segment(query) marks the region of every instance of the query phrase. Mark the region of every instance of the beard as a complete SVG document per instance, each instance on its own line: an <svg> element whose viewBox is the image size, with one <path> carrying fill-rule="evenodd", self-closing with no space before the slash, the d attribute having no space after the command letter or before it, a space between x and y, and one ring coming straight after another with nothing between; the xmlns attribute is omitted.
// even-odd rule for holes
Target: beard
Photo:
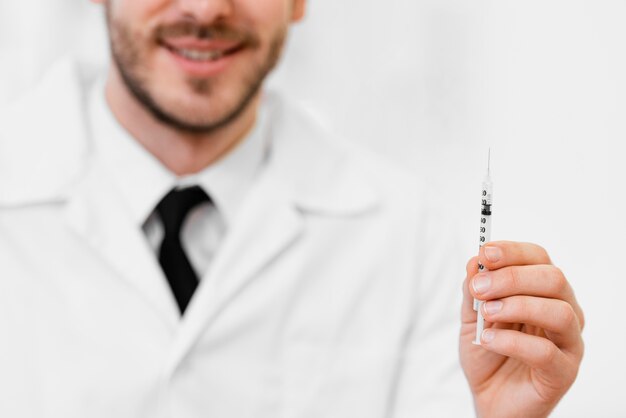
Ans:
<svg viewBox="0 0 626 418"><path fill-rule="evenodd" d="M158 87L149 81L151 71L147 65L147 48L142 49L141 44L142 37L135 33L123 23L113 19L108 6L106 12L112 57L123 82L127 89L140 105L159 122L182 133L201 134L210 134L234 122L250 105L259 92L263 82L279 61L288 31L286 26L279 28L271 39L267 51L260 64L251 65L241 76L241 80L232 86L220 86L220 78L187 77L185 81L191 95L202 98L202 104L191 108L171 98L166 98L158 94ZM243 51L260 49L261 43L256 35L244 29L231 27L221 24L209 26L199 25L185 21L167 26L157 27L149 40L153 46L158 46L166 37L185 36L193 36L199 39L219 39L234 40L241 44ZM219 87L229 89L229 100L225 99L218 94Z"/></svg>

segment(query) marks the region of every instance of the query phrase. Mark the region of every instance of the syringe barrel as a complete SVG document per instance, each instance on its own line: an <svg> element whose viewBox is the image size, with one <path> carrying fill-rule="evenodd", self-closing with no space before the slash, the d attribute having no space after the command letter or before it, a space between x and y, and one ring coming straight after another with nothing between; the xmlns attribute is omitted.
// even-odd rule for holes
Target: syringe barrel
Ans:
<svg viewBox="0 0 626 418"><path fill-rule="evenodd" d="M482 184L481 199L481 210L480 223L479 244L479 248L491 240L491 226L492 204L492 183L488 176ZM479 308L479 301L475 298L473 307L476 312ZM485 267L481 264L479 264L479 272L485 271Z"/></svg>
<svg viewBox="0 0 626 418"><path fill-rule="evenodd" d="M483 183L481 194L481 211L480 238L479 247L481 247L491 240L491 222L493 198L493 184L488 176Z"/></svg>
<svg viewBox="0 0 626 418"><path fill-rule="evenodd" d="M481 199L480 233L479 236L479 248L482 247L491 240L491 226L492 210L493 186L490 178L487 176L482 184ZM480 310L482 305L481 301L474 299L474 310L477 311L477 323L476 334L474 344L480 344L480 339L482 332L484 329L484 319ZM481 264L479 264L479 272L483 272L488 270Z"/></svg>

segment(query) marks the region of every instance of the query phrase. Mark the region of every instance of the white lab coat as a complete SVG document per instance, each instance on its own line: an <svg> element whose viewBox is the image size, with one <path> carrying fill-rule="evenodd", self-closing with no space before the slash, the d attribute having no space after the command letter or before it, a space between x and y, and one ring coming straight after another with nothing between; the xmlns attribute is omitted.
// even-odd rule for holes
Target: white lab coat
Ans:
<svg viewBox="0 0 626 418"><path fill-rule="evenodd" d="M469 394L457 361L457 325L464 265L455 262L445 223L437 221L427 209L422 187L415 179L355 146L331 136L302 111L280 99L272 98L272 151L269 164L254 185L235 224L227 234L182 321L166 280L140 229L131 224L117 192L92 149L85 113L85 91L89 81L70 60L63 60L27 98L0 118L0 417L121 418L197 418L395 418L473 415Z"/></svg>

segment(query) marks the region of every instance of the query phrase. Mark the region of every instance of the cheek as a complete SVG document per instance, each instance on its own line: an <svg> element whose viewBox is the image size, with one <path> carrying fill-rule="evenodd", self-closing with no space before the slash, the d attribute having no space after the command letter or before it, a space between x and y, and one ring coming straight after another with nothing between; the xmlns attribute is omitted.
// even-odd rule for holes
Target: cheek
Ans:
<svg viewBox="0 0 626 418"><path fill-rule="evenodd" d="M122 13L126 16L139 17L143 15L149 15L154 13L161 9L165 8L173 2L170 0L108 0L108 6L114 13L118 14Z"/></svg>
<svg viewBox="0 0 626 418"><path fill-rule="evenodd" d="M265 32L275 32L276 28L285 26L290 22L292 10L291 8L292 0L234 0L234 4L235 10L240 11L241 16L251 24L256 27ZM239 14L237 11L235 14Z"/></svg>
<svg viewBox="0 0 626 418"><path fill-rule="evenodd" d="M143 36L148 36L155 26L158 20L163 18L173 3L171 0L109 0L109 12L112 18L122 23L134 33Z"/></svg>

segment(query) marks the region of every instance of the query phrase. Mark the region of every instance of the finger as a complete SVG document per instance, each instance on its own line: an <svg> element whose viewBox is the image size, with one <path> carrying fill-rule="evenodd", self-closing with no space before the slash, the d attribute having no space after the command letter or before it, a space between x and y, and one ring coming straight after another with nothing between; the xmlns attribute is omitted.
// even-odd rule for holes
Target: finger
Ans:
<svg viewBox="0 0 626 418"><path fill-rule="evenodd" d="M514 296L502 299L489 301L483 305L483 315L487 321L498 323L521 323L538 327L544 330L547 337L558 347L571 353L578 354L582 348L581 332L577 316L571 305L562 300L525 296Z"/></svg>
<svg viewBox="0 0 626 418"><path fill-rule="evenodd" d="M479 261L489 270L495 270L506 266L521 265L546 264L552 264L547 252L543 247L530 243L523 243L508 241L496 241L485 244L480 250L479 255Z"/></svg>
<svg viewBox="0 0 626 418"><path fill-rule="evenodd" d="M559 268L551 265L532 265L528 266L519 266L505 267L497 270L480 273L473 277L471 281L471 291L473 296L483 300L493 299L515 295L525 295L538 296L562 299L573 297L573 291L564 274Z"/></svg>
<svg viewBox="0 0 626 418"><path fill-rule="evenodd" d="M481 337L481 344L485 349L520 361L535 369L543 371L555 386L566 384L574 379L577 371L577 367L571 368L572 360L564 353L551 341L542 337L526 334L522 332L504 329L489 328L484 331Z"/></svg>
<svg viewBox="0 0 626 418"><path fill-rule="evenodd" d="M581 309L575 297L573 290L562 271L557 267L550 265L533 265L531 266L516 266L502 268L498 270L481 273L472 278L470 284L470 291L475 298L481 300L499 299L516 295L525 295L564 300L572 306L578 318L580 328L584 327L584 317Z"/></svg>

